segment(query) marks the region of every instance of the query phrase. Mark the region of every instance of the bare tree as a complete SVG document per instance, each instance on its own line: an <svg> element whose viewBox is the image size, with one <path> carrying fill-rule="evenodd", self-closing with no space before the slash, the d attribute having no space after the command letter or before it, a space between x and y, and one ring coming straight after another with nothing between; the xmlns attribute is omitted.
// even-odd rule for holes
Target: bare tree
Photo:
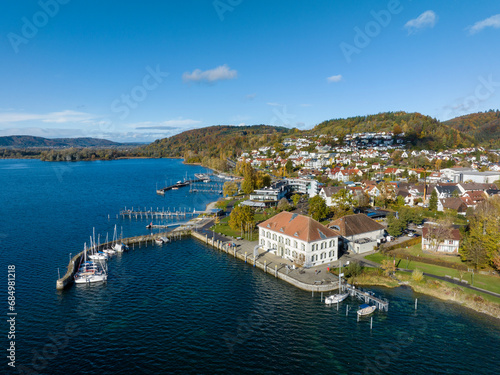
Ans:
<svg viewBox="0 0 500 375"><path fill-rule="evenodd" d="M427 233L425 234L425 238L428 246L428 250L432 252L436 252L441 244L446 240L451 238L453 229L452 224L450 220L445 219L443 220L439 220L433 225L428 225L426 229L427 229Z"/></svg>

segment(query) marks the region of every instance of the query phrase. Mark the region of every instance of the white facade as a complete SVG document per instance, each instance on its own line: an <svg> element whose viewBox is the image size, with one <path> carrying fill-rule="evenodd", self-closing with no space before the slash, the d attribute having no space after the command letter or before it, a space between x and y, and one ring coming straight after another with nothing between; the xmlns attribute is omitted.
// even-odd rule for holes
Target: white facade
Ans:
<svg viewBox="0 0 500 375"><path fill-rule="evenodd" d="M292 261L298 261L306 267L312 267L338 260L338 237L328 238L310 242L303 241L297 238L277 232L262 227L259 232L259 243L266 251L270 250L273 254Z"/></svg>

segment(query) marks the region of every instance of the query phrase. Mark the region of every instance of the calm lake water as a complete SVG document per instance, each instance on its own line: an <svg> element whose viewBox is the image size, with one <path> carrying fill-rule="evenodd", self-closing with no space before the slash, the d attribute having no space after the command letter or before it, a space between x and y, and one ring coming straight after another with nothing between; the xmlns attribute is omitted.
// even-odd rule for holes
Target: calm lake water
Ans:
<svg viewBox="0 0 500 375"><path fill-rule="evenodd" d="M222 253L218 253L192 238L160 246L138 248L109 261L110 275L107 284L73 287L60 293L55 288L58 271L65 272L70 253L80 252L95 226L96 233L112 236L115 223L125 236L146 234L146 221L115 218L120 209L135 207L201 210L218 195L189 193L188 188L167 192L165 196L156 196L155 187L206 171L200 167L182 165L180 160L156 160L126 160L103 162L47 163L34 160L0 160L0 268L5 285L1 288L2 350L9 349L8 330L7 279L8 265L15 265L16 283L16 369L11 369L4 354L1 373L64 374L297 374L379 374L489 374L498 372L500 345L500 326L499 321L452 304L414 293L409 289L370 288L390 302L389 313L375 313L371 331L369 317L357 322L355 311L360 303L350 298L338 309L325 307L318 295L312 296ZM416 296L419 300L418 311L413 310ZM346 304L352 309L346 317Z"/></svg>

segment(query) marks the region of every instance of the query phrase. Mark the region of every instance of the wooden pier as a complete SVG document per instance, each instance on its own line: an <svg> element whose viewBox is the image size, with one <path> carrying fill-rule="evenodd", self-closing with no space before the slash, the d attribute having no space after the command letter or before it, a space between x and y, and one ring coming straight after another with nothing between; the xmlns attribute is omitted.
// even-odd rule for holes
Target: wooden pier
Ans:
<svg viewBox="0 0 500 375"><path fill-rule="evenodd" d="M166 191L179 189L179 188L183 187L188 186L194 183L201 182L209 180L209 179L208 175L207 177L197 178L192 179L183 181L184 182L180 181L175 184L166 186L162 188L156 190L157 194L164 195Z"/></svg>
<svg viewBox="0 0 500 375"><path fill-rule="evenodd" d="M342 289L349 291L350 295L358 298L368 304L372 303L374 305L381 311L388 311L389 303L387 300L383 300L374 296L371 292L366 292L356 288L350 284Z"/></svg>
<svg viewBox="0 0 500 375"><path fill-rule="evenodd" d="M130 209L124 209L118 214L124 218L128 217L130 219L134 218L137 219L154 219L185 218L189 216L197 216L202 212L190 211L186 211L178 210L180 211L161 210L153 211L152 209L148 210L144 209L134 210L134 208Z"/></svg>

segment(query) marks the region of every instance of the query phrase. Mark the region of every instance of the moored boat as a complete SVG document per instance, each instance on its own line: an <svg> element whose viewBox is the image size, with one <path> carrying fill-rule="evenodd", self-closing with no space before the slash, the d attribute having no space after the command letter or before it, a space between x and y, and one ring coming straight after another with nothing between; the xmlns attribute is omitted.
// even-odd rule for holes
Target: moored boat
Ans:
<svg viewBox="0 0 500 375"><path fill-rule="evenodd" d="M376 309L377 308L375 305L371 305L371 306L366 304L362 304L357 312L358 315L360 316L364 316L372 314Z"/></svg>

